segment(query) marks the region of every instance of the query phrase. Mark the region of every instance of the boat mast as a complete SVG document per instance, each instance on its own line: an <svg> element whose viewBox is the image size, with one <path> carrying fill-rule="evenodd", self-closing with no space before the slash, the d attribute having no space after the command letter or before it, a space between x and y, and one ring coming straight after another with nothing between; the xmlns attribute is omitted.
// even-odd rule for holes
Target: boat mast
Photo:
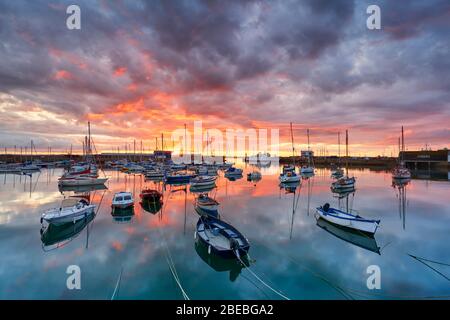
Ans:
<svg viewBox="0 0 450 320"><path fill-rule="evenodd" d="M348 178L348 130L346 130L346 175Z"/></svg>
<svg viewBox="0 0 450 320"><path fill-rule="evenodd" d="M405 150L404 139L404 129L402 125L401 132L401 152L402 150L401 155L401 162L403 166L403 154Z"/></svg>
<svg viewBox="0 0 450 320"><path fill-rule="evenodd" d="M183 157L185 153L187 153L186 148L187 144L186 146L187 141L186 143L187 135L187 128L185 123L184 126L184 144Z"/></svg>
<svg viewBox="0 0 450 320"><path fill-rule="evenodd" d="M340 132L338 132L338 160L340 164Z"/></svg>
<svg viewBox="0 0 450 320"><path fill-rule="evenodd" d="M311 167L311 161L310 146L309 130L308 128L307 131L307 136L308 152L308 167Z"/></svg>
<svg viewBox="0 0 450 320"><path fill-rule="evenodd" d="M292 122L290 122L291 139L292 149L292 151L293 163L295 169L295 155L294 144L293 131L292 126Z"/></svg>

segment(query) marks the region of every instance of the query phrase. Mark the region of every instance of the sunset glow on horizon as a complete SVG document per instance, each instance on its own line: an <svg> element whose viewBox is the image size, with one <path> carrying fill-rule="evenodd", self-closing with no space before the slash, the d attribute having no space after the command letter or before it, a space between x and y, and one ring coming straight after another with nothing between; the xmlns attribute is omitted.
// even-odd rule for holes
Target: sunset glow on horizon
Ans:
<svg viewBox="0 0 450 320"><path fill-rule="evenodd" d="M146 153L153 151L164 134L165 150L172 150L179 142L171 142L172 131L185 128L192 134L195 121L201 121L204 133L209 129L217 129L225 133L227 129L279 129L279 155L290 155L292 150L289 123L293 122L296 153L307 148L306 130L310 129L311 149L318 155L338 155L338 131L341 135L341 155L345 154L345 130L349 130L349 153L355 156L397 156L401 126L405 127L406 150L429 148L434 150L450 147L450 18L450 4L437 0L424 7L425 1L412 1L408 7L397 1L378 1L383 13L383 29L373 31L366 28L368 1L304 1L135 1L131 2L77 1L81 9L81 30L68 30L65 25L67 1L1 2L0 7L0 55L0 148L10 151L30 145L31 139L38 151L66 152L72 147L74 153L79 153L90 121L97 152L133 152L135 142L139 153L141 140ZM241 156L248 150L238 150Z"/></svg>

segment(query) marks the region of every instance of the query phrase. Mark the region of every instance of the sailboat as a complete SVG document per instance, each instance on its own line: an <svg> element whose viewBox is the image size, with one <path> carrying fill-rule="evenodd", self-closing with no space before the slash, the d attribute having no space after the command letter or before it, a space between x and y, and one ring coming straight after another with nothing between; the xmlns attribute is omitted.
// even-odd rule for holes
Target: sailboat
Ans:
<svg viewBox="0 0 450 320"><path fill-rule="evenodd" d="M90 126L90 122L88 122L88 137L85 138L84 147L85 159L87 163L80 166L76 166L72 168L61 177L58 181L58 186L62 187L67 186L80 186L101 185L105 183L109 178L99 178L97 172L96 166L93 162L92 149L92 142Z"/></svg>
<svg viewBox="0 0 450 320"><path fill-rule="evenodd" d="M346 130L346 175L338 179L337 181L333 182L331 188L333 192L340 192L352 190L355 188L355 181L356 181L355 177L349 177L348 174L348 157L349 159L348 152L348 130Z"/></svg>
<svg viewBox="0 0 450 320"><path fill-rule="evenodd" d="M314 168L312 163L313 161L312 157L312 153L310 150L310 142L309 129L307 129L307 134L308 148L308 152L307 156L308 160L308 164L306 166L302 166L301 170L301 174L309 175L310 176L314 174Z"/></svg>
<svg viewBox="0 0 450 320"><path fill-rule="evenodd" d="M280 183L298 183L302 180L301 179L300 175L297 175L295 171L295 155L294 140L293 136L292 121L290 124L291 139L292 151L293 165L288 167L283 167L283 172L279 177Z"/></svg>
<svg viewBox="0 0 450 320"><path fill-rule="evenodd" d="M406 167L404 162L403 157L405 151L404 136L404 130L402 125L401 132L401 147L399 143L399 161L397 165L394 169L392 173L392 178L396 180L407 180L411 179L411 174L410 170Z"/></svg>
<svg viewBox="0 0 450 320"><path fill-rule="evenodd" d="M344 170L341 168L340 161L340 132L338 132L338 162L337 166L333 168L331 175L333 178L337 179L341 178L344 174Z"/></svg>

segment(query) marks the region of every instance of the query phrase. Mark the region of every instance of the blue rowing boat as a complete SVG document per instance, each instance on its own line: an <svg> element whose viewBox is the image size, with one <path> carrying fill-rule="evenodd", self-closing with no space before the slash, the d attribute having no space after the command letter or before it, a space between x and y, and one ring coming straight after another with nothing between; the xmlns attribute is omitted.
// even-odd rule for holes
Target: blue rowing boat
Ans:
<svg viewBox="0 0 450 320"><path fill-rule="evenodd" d="M248 240L235 228L229 224L219 219L208 216L201 216L197 223L195 235L195 240L200 241L208 247L208 253L218 255L224 258L236 258L240 259L241 256L245 256L249 250L250 246Z"/></svg>

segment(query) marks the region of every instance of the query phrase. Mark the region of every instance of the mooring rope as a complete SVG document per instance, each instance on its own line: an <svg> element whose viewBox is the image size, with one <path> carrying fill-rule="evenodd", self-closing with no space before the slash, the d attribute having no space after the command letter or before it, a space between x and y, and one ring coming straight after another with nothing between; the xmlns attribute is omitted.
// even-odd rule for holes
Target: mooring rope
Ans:
<svg viewBox="0 0 450 320"><path fill-rule="evenodd" d="M421 259L418 257L414 256L410 254L408 254L409 256L423 264L438 274L444 278L448 281L450 281L450 278L448 277L444 274L424 261L429 261L425 259ZM449 266L446 264L444 264L438 263L442 265L446 265ZM435 263L437 262L432 262Z"/></svg>
<svg viewBox="0 0 450 320"><path fill-rule="evenodd" d="M123 269L123 267L121 267L121 268L118 279L117 280L115 288L113 293L111 297L111 300L114 300L118 292L120 285L122 277Z"/></svg>
<svg viewBox="0 0 450 320"><path fill-rule="evenodd" d="M278 295L287 300L291 300L289 298L277 290L272 287L263 280L254 272L248 267L244 269L248 270L256 279L257 279L265 286ZM240 257L236 254L235 254L238 260L245 266L245 264Z"/></svg>

